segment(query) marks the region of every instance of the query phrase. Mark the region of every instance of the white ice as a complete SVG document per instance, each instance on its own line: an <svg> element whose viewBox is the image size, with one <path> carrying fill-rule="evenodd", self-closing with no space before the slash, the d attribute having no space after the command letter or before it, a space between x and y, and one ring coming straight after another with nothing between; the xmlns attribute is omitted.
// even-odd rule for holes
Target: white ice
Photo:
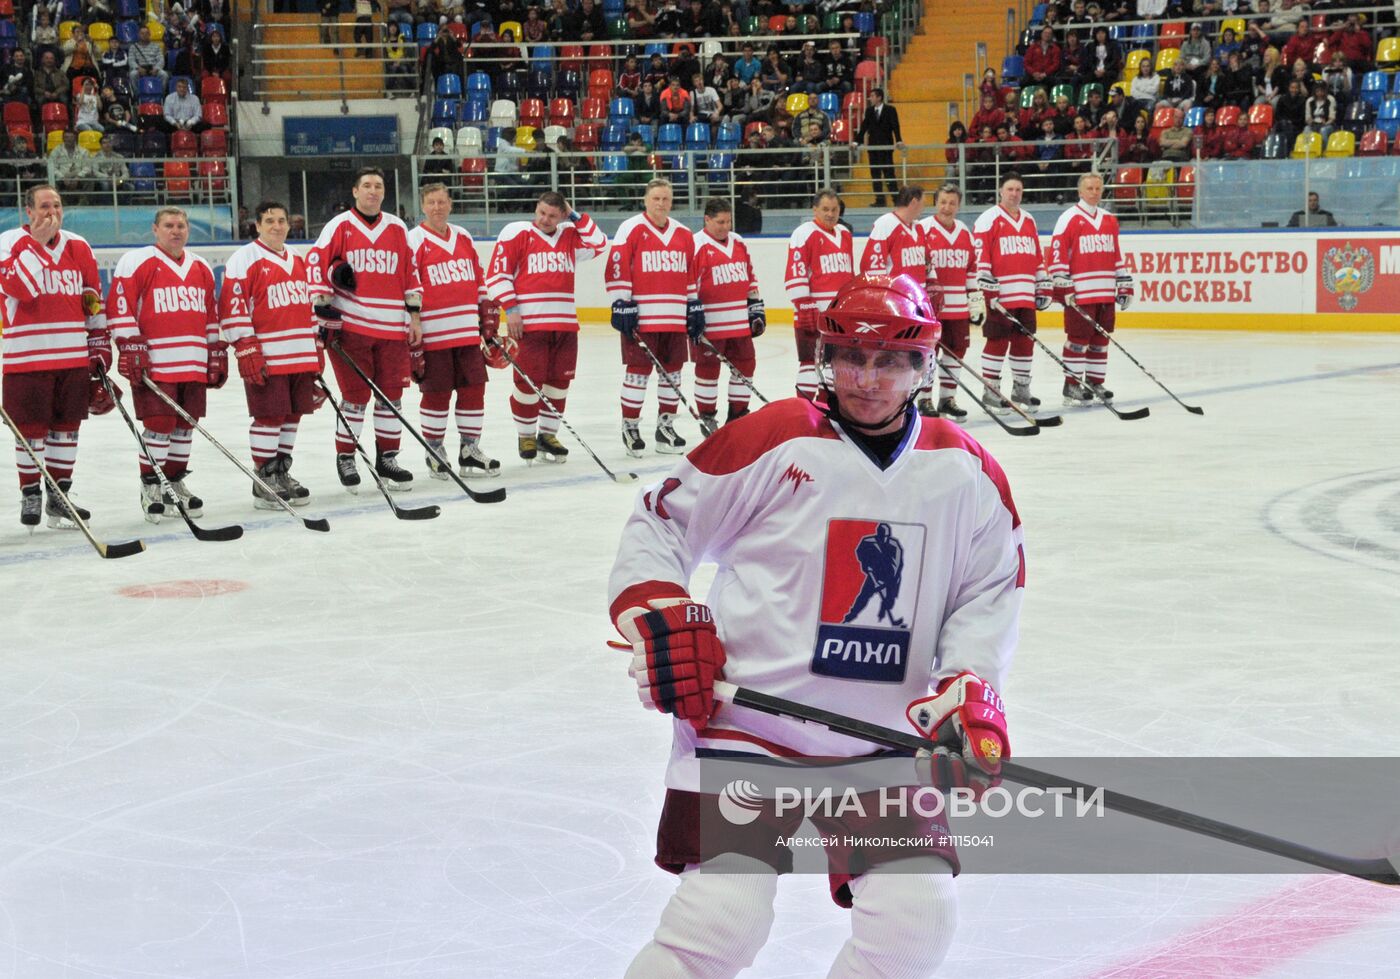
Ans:
<svg viewBox="0 0 1400 979"><path fill-rule="evenodd" d="M304 424L295 467L333 531L316 536L280 514L253 510L246 481L198 438L190 485L207 500L203 524L244 523L239 543L196 543L177 521L151 527L140 520L134 443L115 413L84 426L75 487L105 539L146 538L148 553L104 563L74 534L23 532L9 509L0 524L0 585L4 599L0 740L0 977L615 977L647 939L674 881L651 863L669 724L639 706L606 617L605 579L635 490L608 482L577 447L566 466L524 468L515 456L503 375L493 374L485 446L503 459L508 502L484 507L425 477L417 448L403 451L420 478L403 503L442 503L437 521L396 522L368 483L352 498L335 484L328 412ZM1017 755L1325 755L1400 754L1400 336L1124 331L1123 343L1205 416L1189 416L1114 351L1109 381L1124 403L1150 403L1150 419L1124 423L1097 409L1033 438L1008 438L973 408L970 427L1007 469L1025 525L1029 568L1020 652L1006 693ZM1392 977L1400 957L1400 894L1328 877L1121 876L963 878L961 926L944 977ZM772 938L750 976L821 976L847 930L820 877L785 879ZM588 327L569 416L610 467L660 477L667 459L626 460L619 442L617 342L606 328ZM791 389L792 335L778 329L760 341L759 386L772 398ZM246 452L246 415L236 379L214 398L209 427L241 455ZM1035 391L1058 402L1054 365L1037 357ZM143 587L178 581L196 597L143 597Z"/></svg>

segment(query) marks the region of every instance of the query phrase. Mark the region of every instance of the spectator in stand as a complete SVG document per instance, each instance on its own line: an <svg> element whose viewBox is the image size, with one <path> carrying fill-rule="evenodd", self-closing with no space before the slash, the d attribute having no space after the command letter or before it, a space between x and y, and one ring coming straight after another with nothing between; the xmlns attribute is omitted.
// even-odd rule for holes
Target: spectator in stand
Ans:
<svg viewBox="0 0 1400 979"><path fill-rule="evenodd" d="M547 39L549 32L548 23L542 18L540 7L532 5L526 9L525 19L522 24L522 41L529 44L539 44Z"/></svg>
<svg viewBox="0 0 1400 979"><path fill-rule="evenodd" d="M1185 69L1199 83L1212 56L1210 42L1205 38L1201 24L1192 23L1188 35L1180 47L1179 61L1185 65Z"/></svg>
<svg viewBox="0 0 1400 979"><path fill-rule="evenodd" d="M1202 124L1194 129L1194 137L1197 155L1203 159L1220 159L1224 154L1224 132L1217 126L1217 116L1215 110L1207 109L1204 115Z"/></svg>
<svg viewBox="0 0 1400 979"><path fill-rule="evenodd" d="M59 67L54 52L46 50L41 57L39 68L34 72L33 81L35 98L41 104L58 102L69 104L71 92L71 82Z"/></svg>
<svg viewBox="0 0 1400 979"><path fill-rule="evenodd" d="M1150 133L1149 122L1146 116L1140 115L1133 120L1132 128L1119 137L1119 163L1147 163L1152 161L1156 155L1150 141Z"/></svg>
<svg viewBox="0 0 1400 979"><path fill-rule="evenodd" d="M386 22L390 24L398 24L402 32L411 34L414 30L417 11L417 0L386 0Z"/></svg>
<svg viewBox="0 0 1400 979"><path fill-rule="evenodd" d="M688 11L682 15L683 32L688 38L699 39L721 36L724 29L724 22L717 5L713 4L706 5L702 0L690 0Z"/></svg>
<svg viewBox="0 0 1400 979"><path fill-rule="evenodd" d="M1287 143L1291 144L1307 123L1307 105L1308 99L1306 91L1298 80L1290 79L1286 93L1280 97L1275 107L1275 130L1283 134Z"/></svg>
<svg viewBox="0 0 1400 979"><path fill-rule="evenodd" d="M81 16L81 21L84 26L88 26L96 22L115 22L114 9L112 0L84 0Z"/></svg>
<svg viewBox="0 0 1400 979"><path fill-rule="evenodd" d="M79 133L90 131L101 133L105 130L101 123L102 103L95 80L88 78L84 78L80 92L74 99L74 130Z"/></svg>
<svg viewBox="0 0 1400 979"><path fill-rule="evenodd" d="M163 90L168 81L168 74L165 68L165 50L162 44L152 40L149 28L143 25L139 30L137 43L132 46L129 53L129 59L131 66L131 91L139 91L139 79L146 77L158 78Z"/></svg>
<svg viewBox="0 0 1400 979"><path fill-rule="evenodd" d="M1179 114L1173 125L1162 132L1158 139L1161 159L1176 162L1182 162L1190 160L1194 146L1194 135L1184 124Z"/></svg>
<svg viewBox="0 0 1400 979"><path fill-rule="evenodd" d="M1320 208L1320 198L1317 192L1310 192L1307 196L1307 207L1306 212L1301 210L1293 212L1288 223L1287 227L1335 227L1339 225L1332 212Z"/></svg>
<svg viewBox="0 0 1400 979"><path fill-rule="evenodd" d="M386 86L390 96L407 95L411 96L414 92L418 64L417 60L416 47L408 35L404 34L398 21L393 21L386 26L387 35L384 50Z"/></svg>
<svg viewBox="0 0 1400 979"><path fill-rule="evenodd" d="M723 103L718 91L706 83L705 77L699 73L692 75L691 112L692 121L707 123L712 129L722 121L723 111Z"/></svg>
<svg viewBox="0 0 1400 979"><path fill-rule="evenodd" d="M793 80L789 88L790 93L815 95L822 91L826 78L826 66L817 56L815 42L809 41L804 44L800 58L794 70Z"/></svg>
<svg viewBox="0 0 1400 979"><path fill-rule="evenodd" d="M1053 28L1046 26L1041 29L1039 40L1030 46L1023 57L1026 77L1036 85L1049 84L1062 68L1062 51L1060 45L1055 42Z"/></svg>
<svg viewBox="0 0 1400 979"><path fill-rule="evenodd" d="M80 77L90 77L96 81L101 82L101 74L98 68L98 57L95 53L92 43L81 26L77 25L73 28L74 33L63 46L67 57L62 67L70 82Z"/></svg>
<svg viewBox="0 0 1400 979"><path fill-rule="evenodd" d="M1226 80L1219 61L1213 57L1208 64L1204 75L1197 84L1197 92L1196 103L1205 107L1218 108L1225 103L1225 84Z"/></svg>
<svg viewBox="0 0 1400 979"><path fill-rule="evenodd" d="M1123 59L1119 45L1110 38L1107 27L1099 26L1094 30L1092 43L1089 47L1087 62L1089 70L1087 79L1101 84L1106 88L1117 80L1122 71Z"/></svg>
<svg viewBox="0 0 1400 979"><path fill-rule="evenodd" d="M216 24L227 33L230 23L230 0L195 0L194 9L197 13L199 20L206 24Z"/></svg>
<svg viewBox="0 0 1400 979"><path fill-rule="evenodd" d="M746 87L754 79L759 77L762 69L762 61L756 56L753 45L745 44L742 48L741 58L735 63L733 70L735 75Z"/></svg>
<svg viewBox="0 0 1400 979"><path fill-rule="evenodd" d="M776 93L764 87L756 78L750 85L744 107L746 117L746 124L756 121L770 121L777 108L778 102Z"/></svg>
<svg viewBox="0 0 1400 979"><path fill-rule="evenodd" d="M1073 128L1073 120L1078 113L1076 109L1072 106L1068 97L1062 93L1056 97L1054 106L1051 111L1054 119L1057 135L1062 139L1067 137Z"/></svg>
<svg viewBox="0 0 1400 979"><path fill-rule="evenodd" d="M657 125L661 118L661 106L658 94L652 81L648 79L643 81L640 92L634 101L635 117L639 123L647 125Z"/></svg>
<svg viewBox="0 0 1400 979"><path fill-rule="evenodd" d="M1342 54L1348 66L1354 74L1361 75L1373 68L1374 52L1373 42L1370 33L1362 28L1359 15L1350 13L1341 27L1333 32L1329 39L1329 47Z"/></svg>
<svg viewBox="0 0 1400 979"><path fill-rule="evenodd" d="M625 15L627 22L629 36L637 38L649 38L655 35L655 27L656 15L652 13L646 0L632 0L627 7ZM562 5L565 0L556 0L557 4Z"/></svg>
<svg viewBox="0 0 1400 979"><path fill-rule="evenodd" d="M885 208L886 193L892 198L897 190L893 162L893 149L904 149L899 117L896 108L885 104L883 88L872 88L867 97L867 109L853 143L867 147L876 208Z"/></svg>
<svg viewBox="0 0 1400 979"><path fill-rule="evenodd" d="M1262 65L1255 72L1253 76L1254 104L1267 104L1274 107L1282 93L1286 91L1290 72L1281 64L1279 49L1270 46L1264 52Z"/></svg>
<svg viewBox="0 0 1400 979"><path fill-rule="evenodd" d="M1004 123L995 130L995 140L997 144L997 159L1006 166L1013 169L1017 169L1020 163L1034 155L1031 147L1026 145L1024 141L1012 133L1008 124Z"/></svg>
<svg viewBox="0 0 1400 979"><path fill-rule="evenodd" d="M1253 102L1253 72L1243 64L1239 51L1230 53L1227 66L1224 72L1224 90L1223 101L1227 104L1235 105L1246 110Z"/></svg>
<svg viewBox="0 0 1400 979"><path fill-rule="evenodd" d="M1306 129L1320 133L1324 145L1337 123L1337 101L1329 92L1325 82L1317 82L1313 87L1311 96L1305 102Z"/></svg>
<svg viewBox="0 0 1400 979"><path fill-rule="evenodd" d="M55 186L66 199L81 201L85 199L91 176L90 166L92 154L78 145L76 132L69 130L63 133L62 142L48 154L48 181Z"/></svg>
<svg viewBox="0 0 1400 979"><path fill-rule="evenodd" d="M523 185L525 177L522 171L522 163L527 163L528 151L514 144L518 133L515 127L507 127L502 129L496 148L496 155L493 170L494 175L493 182L499 187L517 187Z"/></svg>
<svg viewBox="0 0 1400 979"><path fill-rule="evenodd" d="M1019 120L1019 94L1016 90L1007 88L1004 92L1001 108L1003 120L1010 130L1015 134Z"/></svg>
<svg viewBox="0 0 1400 979"><path fill-rule="evenodd" d="M453 159L448 155L443 137L434 137L430 153L424 159L420 173L425 182L430 182L433 177L451 175L454 171Z"/></svg>
<svg viewBox="0 0 1400 979"><path fill-rule="evenodd" d="M137 132L138 128L131 119L130 111L121 101L114 99L110 102L106 103L103 111L102 120L105 132L110 133L120 131L131 133Z"/></svg>
<svg viewBox="0 0 1400 979"><path fill-rule="evenodd" d="M830 137L831 127L829 118L813 101L807 109L797 115L793 122L794 139L798 145L811 148L827 143Z"/></svg>
<svg viewBox="0 0 1400 979"><path fill-rule="evenodd" d="M1298 21L1295 33L1284 46L1282 52L1282 61L1285 67L1292 69L1295 62L1302 60L1311 72L1319 39L1311 33L1309 22L1304 19Z"/></svg>
<svg viewBox="0 0 1400 979"><path fill-rule="evenodd" d="M166 96L163 105L163 118L169 131L181 131L200 132L208 127L203 118L203 110L199 99L190 90L188 81L183 78L176 80L175 91Z"/></svg>
<svg viewBox="0 0 1400 979"><path fill-rule="evenodd" d="M1230 54L1238 53L1241 47L1235 31L1231 28L1225 28L1222 32L1221 41L1216 47L1213 54L1222 64L1228 64Z"/></svg>
<svg viewBox="0 0 1400 979"><path fill-rule="evenodd" d="M23 49L15 49L9 65L0 70L0 100L30 103L34 102L34 74L27 63L27 57Z"/></svg>
<svg viewBox="0 0 1400 979"><path fill-rule="evenodd" d="M30 138L21 131L11 138L6 170L6 175L16 183L7 185L6 190L13 189L21 193L30 186L47 180L47 168L45 163L38 159L30 143Z"/></svg>
<svg viewBox="0 0 1400 979"><path fill-rule="evenodd" d="M301 214L293 214L289 220L289 228L288 239L300 241L308 239L308 234L305 216Z"/></svg>
<svg viewBox="0 0 1400 979"><path fill-rule="evenodd" d="M216 76L222 78L226 86L232 86L232 57L231 48L226 44L222 31L214 30L208 33L200 48L203 73L210 76Z"/></svg>
<svg viewBox="0 0 1400 979"><path fill-rule="evenodd" d="M125 90L129 84L131 69L127 49L118 37L110 40L108 50L104 52L98 64L104 85L120 86Z"/></svg>
<svg viewBox="0 0 1400 979"><path fill-rule="evenodd" d="M1053 119L1047 117L1042 120L1039 132L1039 138L1034 148L1035 170L1026 169L1022 172L1028 179L1025 183L1032 184L1041 191L1036 196L1050 202L1059 197L1061 180L1057 171L1061 168L1058 163L1063 158L1064 144L1056 132Z"/></svg>
<svg viewBox="0 0 1400 979"><path fill-rule="evenodd" d="M1354 74L1342 50L1333 50L1332 61L1323 71L1323 81L1336 101L1339 115L1344 113L1353 93Z"/></svg>
<svg viewBox="0 0 1400 979"><path fill-rule="evenodd" d="M1081 115L1075 117L1070 135L1066 138L1064 146L1064 156L1067 161L1074 161L1092 160L1094 153L1094 141L1099 135L1090 125L1085 116Z"/></svg>
<svg viewBox="0 0 1400 979"><path fill-rule="evenodd" d="M732 75L732 71L728 62L722 53L716 52L705 72L705 82L717 91L722 93L728 86L728 82Z"/></svg>
<svg viewBox="0 0 1400 979"><path fill-rule="evenodd" d="M834 40L828 43L828 49L824 59L825 76L822 87L822 92L831 91L843 96L852 90L854 69L850 59L846 54L839 41Z"/></svg>
<svg viewBox="0 0 1400 979"><path fill-rule="evenodd" d="M1230 159L1247 159L1253 157L1257 142L1257 138L1250 128L1247 114L1241 113L1234 127L1226 127L1221 135L1223 157Z"/></svg>
<svg viewBox="0 0 1400 979"><path fill-rule="evenodd" d="M1103 114L1107 111L1107 106L1104 101L1102 94L1096 90L1092 90L1087 99L1077 112L1077 116L1084 117L1088 124L1088 128L1092 130L1098 128Z"/></svg>
<svg viewBox="0 0 1400 979"><path fill-rule="evenodd" d="M961 122L955 121L950 126L946 142L945 160L948 165L945 171L945 180L955 182L965 166L964 154L965 145L968 141L968 135L966 127Z"/></svg>
<svg viewBox="0 0 1400 979"><path fill-rule="evenodd" d="M748 91L736 76L730 75L725 90L721 93L722 107L722 123L736 123L741 126L744 124L745 107Z"/></svg>
<svg viewBox="0 0 1400 979"><path fill-rule="evenodd" d="M52 51L57 59L63 54L59 44L57 32L51 12L46 7L36 7L35 23L31 35L32 56L36 63L40 61L45 50Z"/></svg>
<svg viewBox="0 0 1400 979"><path fill-rule="evenodd" d="M703 68L696 54L694 45L688 42L683 42L678 46L670 67L670 73L681 79L686 88L690 87L693 76L703 74Z"/></svg>
<svg viewBox="0 0 1400 979"><path fill-rule="evenodd" d="M1283 0L1272 12L1266 28L1269 32L1271 43L1281 47L1294 35L1298 23L1310 16L1310 7L1302 0Z"/></svg>
<svg viewBox="0 0 1400 979"><path fill-rule="evenodd" d="M1145 110L1150 112L1157 103L1161 92L1161 78L1154 72L1151 58L1144 58L1139 65L1139 72L1132 80L1129 90L1129 102L1130 112L1136 112Z"/></svg>
<svg viewBox="0 0 1400 979"><path fill-rule="evenodd" d="M1078 84L1090 74L1088 59L1089 48L1082 41L1077 33L1070 33L1061 48L1061 65L1057 80Z"/></svg>
<svg viewBox="0 0 1400 979"><path fill-rule="evenodd" d="M581 0L579 7L570 21L571 28L577 31L573 38L586 42L606 38L606 21L600 8L591 0Z"/></svg>
<svg viewBox="0 0 1400 979"><path fill-rule="evenodd" d="M995 105L1000 96L1001 87L997 79L996 71L989 66L984 71L979 88L979 102L982 96L991 96Z"/></svg>
<svg viewBox="0 0 1400 979"><path fill-rule="evenodd" d="M96 190L104 202L113 201L122 190L129 176L129 171L125 159L112 149L112 136L104 135L101 140L99 149L90 162L90 169Z"/></svg>
<svg viewBox="0 0 1400 979"><path fill-rule="evenodd" d="M1079 34L1082 40L1088 40L1091 35L1090 27L1093 23L1093 18L1089 13L1086 6L1085 0L1074 0L1069 14L1064 21L1064 31L1066 35L1072 33Z"/></svg>
<svg viewBox="0 0 1400 979"><path fill-rule="evenodd" d="M1054 113L1044 88L1036 88L1032 96L1031 105L1018 111L1018 132L1032 134L1039 134L1042 130L1042 121L1049 120L1053 123Z"/></svg>
<svg viewBox="0 0 1400 979"><path fill-rule="evenodd" d="M1003 125L1005 121L1004 113L996 103L994 95L983 93L981 100L981 106L971 119L971 128L979 132L985 127L991 127L993 131L999 126Z"/></svg>
<svg viewBox="0 0 1400 979"><path fill-rule="evenodd" d="M1171 72L1163 87L1160 103L1185 111L1189 110L1194 102L1196 91L1195 82L1187 72L1183 63L1179 60L1173 64Z"/></svg>
<svg viewBox="0 0 1400 979"><path fill-rule="evenodd" d="M790 67L782 57L778 47L769 47L766 53L760 76L764 87L776 93L787 89L791 80Z"/></svg>
<svg viewBox="0 0 1400 979"><path fill-rule="evenodd" d="M444 75L460 75L463 69L464 61L460 41L455 34L447 31L440 31L428 49L427 62L434 80ZM489 72L495 73L495 65L488 64L483 69Z"/></svg>
<svg viewBox="0 0 1400 979"><path fill-rule="evenodd" d="M1120 118L1116 112L1111 109L1106 109L1101 117L1098 132L1101 138L1117 138L1121 133L1121 125Z"/></svg>
<svg viewBox="0 0 1400 979"><path fill-rule="evenodd" d="M660 120L662 124L673 123L684 125L690 121L692 100L691 93L681 85L679 78L671 75L667 87L660 92L659 99L661 110Z"/></svg>
<svg viewBox="0 0 1400 979"><path fill-rule="evenodd" d="M664 58L659 54L652 54L644 76L644 81L651 83L655 91L659 93L668 83L670 74L666 67Z"/></svg>

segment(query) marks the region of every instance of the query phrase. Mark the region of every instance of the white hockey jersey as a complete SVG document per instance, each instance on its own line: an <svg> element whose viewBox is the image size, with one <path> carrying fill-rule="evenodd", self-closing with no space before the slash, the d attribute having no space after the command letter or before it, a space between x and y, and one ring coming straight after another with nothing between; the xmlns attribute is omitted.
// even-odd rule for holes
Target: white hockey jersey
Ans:
<svg viewBox="0 0 1400 979"><path fill-rule="evenodd" d="M686 594L692 574L703 560L720 566L707 597L727 654L725 678L745 687L895 728L906 729L905 709L912 700L927 695L937 680L970 669L1000 690L1014 650L1025 574L1020 522L1003 471L984 449L959 427L943 420L917 419L888 469L883 470L817 407L803 399L786 399L726 426L695 449L666 479L643 490L626 526L609 584L612 619L653 599ZM668 787L697 790L694 758L728 755L850 757L873 753L870 744L820 728L725 704L698 734L688 721L676 721Z"/></svg>

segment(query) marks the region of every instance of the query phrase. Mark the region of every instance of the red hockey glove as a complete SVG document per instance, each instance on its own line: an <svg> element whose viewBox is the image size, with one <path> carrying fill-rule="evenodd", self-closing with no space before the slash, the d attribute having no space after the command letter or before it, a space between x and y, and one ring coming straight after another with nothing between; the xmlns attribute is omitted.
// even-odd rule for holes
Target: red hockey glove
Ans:
<svg viewBox="0 0 1400 979"><path fill-rule="evenodd" d="M794 304L794 328L814 333L819 327L819 310L817 302L809 298L797 300Z"/></svg>
<svg viewBox="0 0 1400 979"><path fill-rule="evenodd" d="M1073 281L1067 273L1057 272L1052 278L1053 301L1063 306L1067 304L1067 300L1074 298Z"/></svg>
<svg viewBox="0 0 1400 979"><path fill-rule="evenodd" d="M250 336L236 341L233 345L241 378L247 384L255 386L265 385L268 374L267 366L260 342L256 337Z"/></svg>
<svg viewBox="0 0 1400 979"><path fill-rule="evenodd" d="M117 364L119 373L134 383L139 382L142 374L150 368L149 348L145 340L138 336L133 338L117 340L118 359Z"/></svg>
<svg viewBox="0 0 1400 979"><path fill-rule="evenodd" d="M228 378L228 355L226 343L220 341L210 345L208 360L207 379L208 388L216 389L221 388Z"/></svg>
<svg viewBox="0 0 1400 979"><path fill-rule="evenodd" d="M422 381L426 376L427 372L424 348L421 344L409 344L410 373L414 381Z"/></svg>
<svg viewBox="0 0 1400 979"><path fill-rule="evenodd" d="M1002 700L992 687L973 673L963 672L940 682L935 695L913 701L906 710L909 721L919 732L936 744L931 750L935 767L935 785L972 788L976 798L999 782L1001 762L1011 755Z"/></svg>
<svg viewBox="0 0 1400 979"><path fill-rule="evenodd" d="M484 298L479 301L479 330L483 339L496 338L499 333L501 307L495 300Z"/></svg>
<svg viewBox="0 0 1400 979"><path fill-rule="evenodd" d="M709 607L686 600L675 604L629 616L626 612L620 618L619 629L632 644L634 655L629 671L638 684L640 698L645 706L688 720L697 731L705 727L714 710L713 687L715 680L721 678L725 657Z"/></svg>
<svg viewBox="0 0 1400 979"><path fill-rule="evenodd" d="M87 344L90 372L94 375L106 374L111 367L113 359L110 338L105 330L88 330L87 335Z"/></svg>

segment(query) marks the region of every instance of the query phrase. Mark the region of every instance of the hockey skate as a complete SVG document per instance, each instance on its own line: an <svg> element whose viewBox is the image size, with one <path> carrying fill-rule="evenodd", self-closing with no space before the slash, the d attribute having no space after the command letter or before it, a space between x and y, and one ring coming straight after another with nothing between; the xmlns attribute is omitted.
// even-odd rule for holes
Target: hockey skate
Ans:
<svg viewBox="0 0 1400 979"><path fill-rule="evenodd" d="M38 526L41 520L41 514L44 508L43 493L38 484L22 488L22 492L20 520L23 525L29 528L32 534L34 528Z"/></svg>
<svg viewBox="0 0 1400 979"><path fill-rule="evenodd" d="M952 421L962 423L967 417L968 413L958 405L952 396L941 398L937 407L939 415Z"/></svg>
<svg viewBox="0 0 1400 979"><path fill-rule="evenodd" d="M155 473L142 475L141 503L144 516L147 522L154 524L159 524L165 511L165 506L159 480Z"/></svg>
<svg viewBox="0 0 1400 979"><path fill-rule="evenodd" d="M188 469L173 477L167 476L170 487L183 505L189 517L202 517L203 500L188 490L184 483L184 479L188 474ZM163 502L168 506L175 506L175 499L167 495L163 497Z"/></svg>
<svg viewBox="0 0 1400 979"><path fill-rule="evenodd" d="M354 454L337 454L336 460L337 474L341 485L350 493L357 494L361 479L358 473Z"/></svg>
<svg viewBox="0 0 1400 979"><path fill-rule="evenodd" d="M674 430L675 414L660 414L658 418L655 436L657 454L683 454L685 450L686 440Z"/></svg>
<svg viewBox="0 0 1400 979"><path fill-rule="evenodd" d="M1034 413L1041 404L1041 400L1030 393L1029 381L1014 380L1011 396L1011 401L1019 405L1029 413Z"/></svg>
<svg viewBox="0 0 1400 979"><path fill-rule="evenodd" d="M539 450L543 461L561 464L567 461L569 450L558 438L556 433L542 433L539 437Z"/></svg>
<svg viewBox="0 0 1400 979"><path fill-rule="evenodd" d="M630 457L641 458L647 445L640 435L638 420L625 419L622 423L622 438L624 446Z"/></svg>
<svg viewBox="0 0 1400 979"><path fill-rule="evenodd" d="M1101 382L1088 381L1088 385L1092 392L1105 402L1112 401L1114 394L1111 390L1104 388Z"/></svg>
<svg viewBox="0 0 1400 979"><path fill-rule="evenodd" d="M525 461L527 465L532 465L538 454L538 440L536 436L532 435L526 436L518 436L518 452L521 459Z"/></svg>
<svg viewBox="0 0 1400 979"><path fill-rule="evenodd" d="M464 477L483 476L500 476L500 461L489 457L480 447L478 440L474 438L464 439L460 447L458 458L459 474Z"/></svg>
<svg viewBox="0 0 1400 979"><path fill-rule="evenodd" d="M429 440L429 444L434 451L426 454L425 461L430 478L446 481L449 477L449 467L439 462L437 458L448 459L443 440Z"/></svg>
<svg viewBox="0 0 1400 979"><path fill-rule="evenodd" d="M277 501L290 502L290 498L280 477L278 460L274 459L257 468L256 473L270 488L271 492L255 481L252 485L252 492L254 500L254 507L258 509L271 510L281 509Z"/></svg>
<svg viewBox="0 0 1400 979"><path fill-rule="evenodd" d="M1010 404L1001 397L999 382L987 382L987 387L982 399L982 405L988 412L999 415L1010 413Z"/></svg>
<svg viewBox="0 0 1400 979"><path fill-rule="evenodd" d="M310 491L294 478L290 476L290 469L292 462L292 457L288 454L280 454L277 458L277 471L280 481L278 489L286 491L288 502L294 506L303 506L309 504Z"/></svg>
<svg viewBox="0 0 1400 979"><path fill-rule="evenodd" d="M1093 397L1088 388L1079 381L1066 378L1062 392L1063 401L1066 406L1075 407L1083 407L1091 405L1093 401Z"/></svg>
<svg viewBox="0 0 1400 979"><path fill-rule="evenodd" d="M79 520L88 521L92 515L86 509L72 502L71 497L72 480L57 480L59 488L69 500L67 506L51 489L46 497L45 510L48 526L52 529L76 530L77 525L69 511L70 506Z"/></svg>
<svg viewBox="0 0 1400 979"><path fill-rule="evenodd" d="M916 405L919 414L924 417L933 418L939 417L939 410L930 397L925 396L918 399Z"/></svg>
<svg viewBox="0 0 1400 979"><path fill-rule="evenodd" d="M726 419L726 424L732 422L749 414L750 410L747 406L736 409L732 404L728 411Z"/></svg>
<svg viewBox="0 0 1400 979"><path fill-rule="evenodd" d="M397 460L398 451L377 452L375 471L385 483L388 489L399 492L412 490L413 475L402 467Z"/></svg>
<svg viewBox="0 0 1400 979"><path fill-rule="evenodd" d="M719 427L717 419L717 413L714 411L700 413L700 424L702 432L702 437L707 438L715 433Z"/></svg>

